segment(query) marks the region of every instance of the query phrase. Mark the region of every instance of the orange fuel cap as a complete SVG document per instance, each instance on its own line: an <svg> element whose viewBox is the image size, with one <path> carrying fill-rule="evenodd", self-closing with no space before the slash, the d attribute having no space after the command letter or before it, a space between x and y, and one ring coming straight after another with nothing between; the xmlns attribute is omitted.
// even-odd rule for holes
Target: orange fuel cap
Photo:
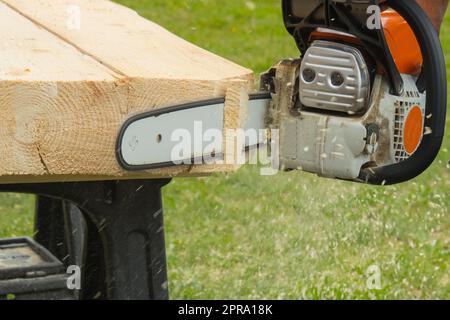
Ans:
<svg viewBox="0 0 450 320"><path fill-rule="evenodd" d="M410 110L407 116L404 124L403 137L403 142L405 150L411 156L417 149L421 141L423 135L424 127L424 117L422 111L419 106L413 106Z"/></svg>

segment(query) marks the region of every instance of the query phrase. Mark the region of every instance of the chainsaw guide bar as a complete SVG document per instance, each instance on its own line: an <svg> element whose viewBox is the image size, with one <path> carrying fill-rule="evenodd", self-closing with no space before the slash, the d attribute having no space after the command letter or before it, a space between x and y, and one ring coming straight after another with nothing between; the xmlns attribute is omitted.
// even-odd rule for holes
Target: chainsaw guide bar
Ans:
<svg viewBox="0 0 450 320"><path fill-rule="evenodd" d="M225 98L216 98L168 107L138 115L129 119L123 126L119 135L117 150L117 156L120 164L126 169L132 171L162 168L174 166L178 164L197 163L203 163L207 159L211 157L211 153L207 154L202 153L210 142L203 140L202 135L210 129L220 133L222 139L224 131ZM249 101L245 129L264 130L266 118L271 99L269 92L249 95ZM181 142L177 139L183 134L191 136L191 156L174 161L173 150ZM246 141L245 148L252 149L265 142L261 139L252 142ZM223 153L223 143L219 143L218 148L214 149L215 158L219 158ZM201 141L201 145L195 145Z"/></svg>

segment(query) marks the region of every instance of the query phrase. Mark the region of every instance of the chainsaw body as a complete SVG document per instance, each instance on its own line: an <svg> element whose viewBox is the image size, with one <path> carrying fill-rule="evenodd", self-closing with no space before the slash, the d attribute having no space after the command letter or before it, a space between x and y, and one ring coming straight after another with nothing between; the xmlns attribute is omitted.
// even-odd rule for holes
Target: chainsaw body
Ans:
<svg viewBox="0 0 450 320"><path fill-rule="evenodd" d="M406 181L418 175L426 169L436 156L442 141L445 121L446 95L445 65L435 31L416 3L412 1L395 1L398 12L391 10L380 11L381 29L369 30L366 24L370 5L378 5L378 1L307 1L283 0L284 19L288 30L293 36L302 54L300 59L282 61L261 77L262 90L270 90L273 94L270 122L272 128L280 129L280 167L286 170L300 169L326 177L378 184L391 184ZM423 43L424 36L436 40L430 44Z"/></svg>

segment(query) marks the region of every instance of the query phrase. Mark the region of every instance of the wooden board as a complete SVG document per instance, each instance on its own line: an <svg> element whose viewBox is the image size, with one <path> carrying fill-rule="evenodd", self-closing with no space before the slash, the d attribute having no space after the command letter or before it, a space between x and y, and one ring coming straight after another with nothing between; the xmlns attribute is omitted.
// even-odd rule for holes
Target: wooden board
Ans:
<svg viewBox="0 0 450 320"><path fill-rule="evenodd" d="M119 167L115 157L115 143L120 126L131 115L177 103L226 95L225 128L241 127L246 103L246 93L253 84L253 75L251 71L197 47L170 33L161 27L141 17L129 9L105 0L0 0L0 183L45 181L150 178L179 175L184 176L208 174L212 172L233 170L236 166L188 166L137 173L126 172Z"/></svg>

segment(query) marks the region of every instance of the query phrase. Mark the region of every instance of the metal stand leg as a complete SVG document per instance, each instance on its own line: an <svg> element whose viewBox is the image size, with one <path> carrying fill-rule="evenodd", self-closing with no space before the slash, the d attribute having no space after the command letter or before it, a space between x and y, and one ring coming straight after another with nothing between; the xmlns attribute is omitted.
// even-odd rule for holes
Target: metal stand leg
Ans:
<svg viewBox="0 0 450 320"><path fill-rule="evenodd" d="M54 183L48 184L13 185L0 186L0 191L32 193L39 195L36 221L37 231L36 239L56 252L59 257L66 252L70 256L79 256L80 248L85 246L82 269L84 276L83 287L80 293L81 298L118 299L168 299L167 275L161 190L170 180L165 180L105 182ZM62 238L58 231L64 224L67 228L64 250L60 250L55 242ZM67 233L79 232L77 241L68 241ZM86 218L83 226L77 217L77 210ZM84 238L85 244L75 245ZM64 222L61 226L61 215ZM58 216L57 212L65 213Z"/></svg>

